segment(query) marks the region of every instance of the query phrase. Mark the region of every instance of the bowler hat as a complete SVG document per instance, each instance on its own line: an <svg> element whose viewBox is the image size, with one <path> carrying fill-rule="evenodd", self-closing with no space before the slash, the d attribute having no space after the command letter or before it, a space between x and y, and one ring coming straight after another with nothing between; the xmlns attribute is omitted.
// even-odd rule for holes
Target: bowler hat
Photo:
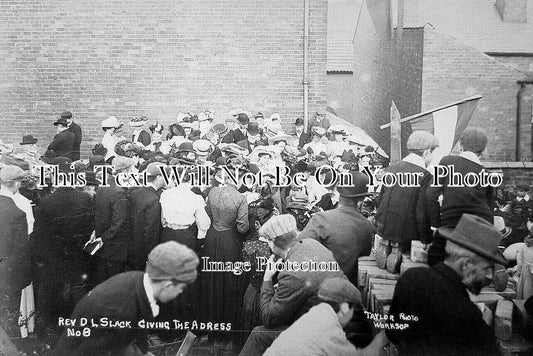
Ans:
<svg viewBox="0 0 533 356"><path fill-rule="evenodd" d="M94 147L92 150L93 155L95 155L106 156L108 151L107 148L104 147L103 144L99 143L97 145L96 143Z"/></svg>
<svg viewBox="0 0 533 356"><path fill-rule="evenodd" d="M297 118L295 121L295 126L303 126L304 124L304 120L301 118Z"/></svg>
<svg viewBox="0 0 533 356"><path fill-rule="evenodd" d="M345 182L345 178L339 178L339 185L337 188L337 190L342 197L351 198L368 196L372 194L368 192L368 187L369 179L367 175L357 171L350 171L349 173L352 178L352 184L345 184L348 185L344 187L342 183L349 183Z"/></svg>
<svg viewBox="0 0 533 356"><path fill-rule="evenodd" d="M214 125L211 130L216 133L222 136L226 134L228 130L227 126L223 123L219 123L219 124Z"/></svg>
<svg viewBox="0 0 533 356"><path fill-rule="evenodd" d="M255 135L259 135L260 129L259 131L259 126L257 122L250 122L248 125L247 130L249 134L255 136Z"/></svg>
<svg viewBox="0 0 533 356"><path fill-rule="evenodd" d="M323 281L320 286L318 292L318 298L324 301L328 301L340 303L351 303L360 304L362 301L361 293L359 291L350 281L345 278L335 277L337 278L328 278Z"/></svg>
<svg viewBox="0 0 533 356"><path fill-rule="evenodd" d="M471 214L463 214L456 227L444 227L437 229L442 237L453 242L462 247L475 253L480 256L499 264L506 265L507 261L499 251L498 248L501 238L500 232L491 224L479 217Z"/></svg>
<svg viewBox="0 0 533 356"><path fill-rule="evenodd" d="M22 139L22 142L20 142L20 145L23 145L34 144L38 142L38 139L35 138L31 135L24 135Z"/></svg>
<svg viewBox="0 0 533 356"><path fill-rule="evenodd" d="M59 125L68 126L68 124L67 119L66 119L62 117L60 118L55 122L52 124L55 126Z"/></svg>
<svg viewBox="0 0 533 356"><path fill-rule="evenodd" d="M70 119L72 118L72 113L69 111L66 111L62 112L60 116L61 118Z"/></svg>
<svg viewBox="0 0 533 356"><path fill-rule="evenodd" d="M244 113L239 113L237 119L238 123L243 125L245 124L248 124L250 122L249 119L248 115Z"/></svg>
<svg viewBox="0 0 533 356"><path fill-rule="evenodd" d="M180 152L195 152L192 142L183 142L179 145L178 150Z"/></svg>

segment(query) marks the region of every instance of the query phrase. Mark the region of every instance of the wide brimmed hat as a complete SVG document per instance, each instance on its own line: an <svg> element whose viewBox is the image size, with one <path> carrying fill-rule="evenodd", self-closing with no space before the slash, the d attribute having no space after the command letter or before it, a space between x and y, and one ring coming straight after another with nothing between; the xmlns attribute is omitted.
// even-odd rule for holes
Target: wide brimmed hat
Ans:
<svg viewBox="0 0 533 356"><path fill-rule="evenodd" d="M20 142L20 145L23 145L34 144L38 142L38 139L35 138L31 135L24 135L22 139L22 142Z"/></svg>
<svg viewBox="0 0 533 356"><path fill-rule="evenodd" d="M323 136L326 134L326 129L322 128L324 127L317 126L313 126L311 129L311 133L314 135Z"/></svg>
<svg viewBox="0 0 533 356"><path fill-rule="evenodd" d="M133 127L138 127L142 126L146 123L148 122L148 118L146 116L142 116L140 117L133 117L129 120L128 124Z"/></svg>
<svg viewBox="0 0 533 356"><path fill-rule="evenodd" d="M188 128L193 129L193 124L189 122L180 122L179 124L183 129Z"/></svg>
<svg viewBox="0 0 533 356"><path fill-rule="evenodd" d="M221 151L227 155L243 155L247 153L247 150L237 144L233 143L228 143L230 144L220 144L219 147Z"/></svg>
<svg viewBox="0 0 533 356"><path fill-rule="evenodd" d="M196 153L193 146L193 143L188 141L180 144L178 148L178 152L191 152Z"/></svg>
<svg viewBox="0 0 533 356"><path fill-rule="evenodd" d="M281 141L286 141L284 142L288 143L294 138L290 136L283 134L279 134L277 135L272 137L268 139L268 143L271 145L275 144Z"/></svg>
<svg viewBox="0 0 533 356"><path fill-rule="evenodd" d="M369 179L367 175L357 171L350 171L352 178L352 184L347 186L343 186L342 187L340 183L345 183L340 181L338 185L337 190L342 197L351 198L368 196L373 194L368 192L368 187Z"/></svg>
<svg viewBox="0 0 533 356"><path fill-rule="evenodd" d="M96 143L94 147L92 150L93 155L97 155L106 156L108 151L107 148L104 147L103 144L99 143L97 145Z"/></svg>
<svg viewBox="0 0 533 356"><path fill-rule="evenodd" d="M115 116L110 116L101 122L101 127L104 128L117 128L123 126Z"/></svg>
<svg viewBox="0 0 533 356"><path fill-rule="evenodd" d="M494 216L494 227L500 232L502 240L510 235L513 229L507 226L506 226L504 218L501 216Z"/></svg>
<svg viewBox="0 0 533 356"><path fill-rule="evenodd" d="M485 220L477 216L469 214L463 214L456 227L444 227L437 229L441 236L474 253L489 260L504 265L508 263L498 249L501 238L501 234L495 227Z"/></svg>
<svg viewBox="0 0 533 356"><path fill-rule="evenodd" d="M208 140L202 139L200 139L193 142L193 147L197 154L201 156L206 156L210 154L214 149L214 145Z"/></svg>
<svg viewBox="0 0 533 356"><path fill-rule="evenodd" d="M340 125L332 125L327 131L331 132L333 134L340 134L346 136L348 136L347 132L346 134L346 129L344 126Z"/></svg>
<svg viewBox="0 0 533 356"><path fill-rule="evenodd" d="M275 148L272 146L258 146L253 149L252 154L257 155L266 154L272 157L274 157L275 156L277 152Z"/></svg>
<svg viewBox="0 0 533 356"><path fill-rule="evenodd" d="M66 118L60 118L52 124L55 126L59 125L68 126L68 123Z"/></svg>
<svg viewBox="0 0 533 356"><path fill-rule="evenodd" d="M215 125L210 129L214 132L218 134L222 137L224 135L228 132L228 128L224 123L220 123Z"/></svg>

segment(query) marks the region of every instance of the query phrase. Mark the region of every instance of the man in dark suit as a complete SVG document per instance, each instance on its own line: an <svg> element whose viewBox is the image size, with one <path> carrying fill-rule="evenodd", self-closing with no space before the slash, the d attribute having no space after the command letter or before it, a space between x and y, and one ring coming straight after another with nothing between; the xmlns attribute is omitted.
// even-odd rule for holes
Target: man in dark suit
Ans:
<svg viewBox="0 0 533 356"><path fill-rule="evenodd" d="M233 130L227 135L222 139L222 143L238 143L238 142L246 139L248 135L247 129L250 122L248 115L245 113L238 113L237 120L239 127Z"/></svg>
<svg viewBox="0 0 533 356"><path fill-rule="evenodd" d="M374 231L372 225L358 210L359 203L364 197L369 195L367 185L369 181L365 174L358 172L350 172L353 180L353 186L342 187L338 187L338 191L340 195L338 208L331 210L314 214L300 235L300 239L310 238L319 241L332 252L341 269L353 284L357 284L357 262L359 256L368 256L371 250Z"/></svg>
<svg viewBox="0 0 533 356"><path fill-rule="evenodd" d="M301 118L297 118L295 122L295 132L296 136L298 139L298 148L303 148L303 146L307 143L311 142L311 137L309 133L304 132L304 120Z"/></svg>
<svg viewBox="0 0 533 356"><path fill-rule="evenodd" d="M160 241L160 236L162 228L161 220L160 189L165 186L165 182L159 167L164 167L162 163L154 162L148 165L146 169L147 174L148 186L136 189L129 194L129 201L131 217L130 222L132 229L132 241L128 258L129 268L142 271L145 267L148 254Z"/></svg>
<svg viewBox="0 0 533 356"><path fill-rule="evenodd" d="M11 196L16 193L20 186L20 182L24 176L21 173L21 168L13 166L6 166L0 170L0 279L0 297L4 301L4 296L8 296L9 305L5 305L10 312L17 313L20 305L20 300L21 290L31 283L30 268L30 259L28 247L28 230L26 217L24 212L18 208Z"/></svg>
<svg viewBox="0 0 533 356"><path fill-rule="evenodd" d="M75 325L71 328L80 335L69 335L66 327L59 340L53 354L57 356L102 356L125 355L142 355L148 353L148 346L147 336L150 328L146 326L146 322L152 321L159 313L159 303L167 303L180 295L185 287L196 279L199 260L195 253L187 247L171 241L157 246L150 252L145 272L137 271L125 272L112 277L96 287L83 298L77 305L70 319L75 320ZM105 320L115 323L121 323L122 328L116 325L112 326L103 324ZM82 317L89 321L87 325L81 325ZM164 320L165 321L173 328L173 320Z"/></svg>
<svg viewBox="0 0 533 356"><path fill-rule="evenodd" d="M439 145L438 141L431 133L424 131L416 131L409 136L407 147L410 153L401 161L391 165L385 171L399 177L407 177L412 178L410 187L398 184L382 189L376 215L377 231L380 242L376 257L378 267L387 269L394 274L400 267L402 252L409 252L411 247L411 240L420 240L427 244L431 242L431 231L425 205L425 196L426 190L431 181L431 174L426 168L431 161L434 149ZM406 178L402 182L407 183Z"/></svg>
<svg viewBox="0 0 533 356"><path fill-rule="evenodd" d="M128 253L128 244L131 242L129 220L130 217L128 200L126 188L121 187L116 184L114 177L110 174L108 182L109 187L100 186L95 197L95 237L103 239L103 247L96 252L97 260L96 266L97 270L97 282L100 283L112 276L120 273L124 271Z"/></svg>
<svg viewBox="0 0 533 356"><path fill-rule="evenodd" d="M64 157L69 158L72 162L75 147L76 139L76 135L68 130L68 121L64 118L59 118L54 124L57 129L57 133L52 141L49 145L47 149L53 151L53 157Z"/></svg>
<svg viewBox="0 0 533 356"><path fill-rule="evenodd" d="M257 122L252 122L248 124L247 131L247 136L242 140L237 142L238 145L244 149L246 149L248 154L252 152L255 147L267 145L266 141L261 140L259 126Z"/></svg>
<svg viewBox="0 0 533 356"><path fill-rule="evenodd" d="M83 250L83 246L89 239L94 227L94 222L92 210L92 199L90 195L71 187L60 187L54 192L44 197L40 202L35 212L35 225L31 240L32 254L37 264L37 285L40 297L38 301L43 312L44 321L49 325L57 323L57 317L70 314L76 304L87 291L88 285L89 264L88 257ZM69 290L67 299L64 290Z"/></svg>
<svg viewBox="0 0 533 356"><path fill-rule="evenodd" d="M455 228L445 227L439 229L440 235L447 240L445 261L430 268L424 267L411 268L402 274L396 285L389 313L396 320L401 320L401 314L418 318L401 322L407 324L407 328L386 330L387 337L396 345L400 355L501 355L493 330L486 324L478 307L471 301L468 291L478 296L482 287L490 283L495 263L506 265L506 259L497 251L501 235L495 227L481 218L470 214L464 214Z"/></svg>
<svg viewBox="0 0 533 356"><path fill-rule="evenodd" d="M72 154L72 161L75 161L80 159L80 149L82 138L82 132L81 128L78 124L74 123L72 118L72 114L70 111L66 111L61 114L61 118L65 118L67 120L68 126L68 130L74 134L76 138L74 145L74 150Z"/></svg>

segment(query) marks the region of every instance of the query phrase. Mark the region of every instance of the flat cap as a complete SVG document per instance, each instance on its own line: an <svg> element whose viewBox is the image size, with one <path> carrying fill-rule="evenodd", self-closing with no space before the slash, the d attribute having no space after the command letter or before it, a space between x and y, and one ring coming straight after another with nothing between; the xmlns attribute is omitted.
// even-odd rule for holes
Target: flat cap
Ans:
<svg viewBox="0 0 533 356"><path fill-rule="evenodd" d="M426 131L414 131L409 137L407 143L407 149L412 150L421 150L432 149L438 147L439 143L437 139L430 133Z"/></svg>
<svg viewBox="0 0 533 356"><path fill-rule="evenodd" d="M469 128L464 131L460 139L460 143L465 151L481 152L485 149L488 140L486 135L482 130L475 128Z"/></svg>
<svg viewBox="0 0 533 356"><path fill-rule="evenodd" d="M269 240L274 240L278 237L287 233L292 232L297 230L297 226L295 218L290 214L284 214L282 215L274 216L267 221L259 230L259 235L263 238Z"/></svg>
<svg viewBox="0 0 533 356"><path fill-rule="evenodd" d="M72 113L69 111L65 111L61 113L60 117L63 118L68 119L72 118Z"/></svg>
<svg viewBox="0 0 533 356"><path fill-rule="evenodd" d="M324 301L328 301L340 303L354 303L359 304L363 301L360 293L358 289L348 280L344 278L328 278L322 282L319 288L318 295L319 298Z"/></svg>
<svg viewBox="0 0 533 356"><path fill-rule="evenodd" d="M191 283L197 278L197 268L199 260L195 252L186 246L173 241L170 241L160 244L155 247L148 256L146 271L151 279L156 280L164 280L173 279L185 283Z"/></svg>
<svg viewBox="0 0 533 356"><path fill-rule="evenodd" d="M11 181L21 180L26 177L27 174L25 172L21 167L13 165L7 165L0 169L0 180L4 182Z"/></svg>
<svg viewBox="0 0 533 356"><path fill-rule="evenodd" d="M131 167L135 164L135 160L133 158L122 156L117 156L113 159L112 163L115 167L115 172L120 172L125 170Z"/></svg>

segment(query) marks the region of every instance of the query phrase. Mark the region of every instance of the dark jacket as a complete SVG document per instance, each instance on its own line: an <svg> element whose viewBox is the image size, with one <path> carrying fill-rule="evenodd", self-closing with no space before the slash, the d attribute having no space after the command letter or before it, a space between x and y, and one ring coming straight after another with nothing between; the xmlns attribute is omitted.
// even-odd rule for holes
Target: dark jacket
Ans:
<svg viewBox="0 0 533 356"><path fill-rule="evenodd" d="M67 129L55 135L54 139L49 145L47 149L54 151L54 157L66 157L73 161L73 153L75 149L76 136L72 132Z"/></svg>
<svg viewBox="0 0 533 356"><path fill-rule="evenodd" d="M440 179L438 183L443 187L430 186L427 191L428 207L428 211L430 218L431 226L435 227L446 226L456 226L463 213L469 213L480 217L493 224L494 196L494 190L491 186L483 187L479 186L473 187L449 187L450 176L447 176ZM445 156L438 164L442 166L453 166L455 172L460 174L464 177L467 173L474 173L479 174L485 167L460 156ZM439 208L438 197L442 194L443 196L442 206Z"/></svg>
<svg viewBox="0 0 533 356"><path fill-rule="evenodd" d="M499 355L499 350L493 333L483 320L481 312L475 304L471 302L467 291L458 274L443 262L431 268L424 267L408 269L401 277L396 285L389 315L393 315L396 323L408 323L409 327L402 330L386 330L387 337L398 347L400 355ZM419 321L402 321L400 314L416 316Z"/></svg>
<svg viewBox="0 0 533 356"><path fill-rule="evenodd" d="M253 148L260 146L264 146L268 144L262 140L258 140L253 144L250 143L246 137L245 139L237 142L237 144L241 147L245 149L250 153L255 149Z"/></svg>
<svg viewBox="0 0 533 356"><path fill-rule="evenodd" d="M27 286L31 281L30 272L30 261L28 245L28 230L26 217L24 212L18 208L12 199L6 196L0 196L0 292L8 294L11 298L19 298L21 290Z"/></svg>
<svg viewBox="0 0 533 356"><path fill-rule="evenodd" d="M373 230L371 223L354 208L340 205L335 209L314 214L300 235L300 239L310 238L318 241L331 251L335 259L344 273L350 280L353 284L357 285L357 262L359 256L365 256L369 255L372 246Z"/></svg>
<svg viewBox="0 0 533 356"><path fill-rule="evenodd" d="M143 319L147 321L153 320L151 309L143 284L143 272L134 271L116 275L98 285L81 299L77 304L70 318L76 320L76 326L80 325L80 318L86 318L91 326L91 319L96 324L101 324L101 318L116 321L131 321L131 328L118 328L90 327L90 336L67 336L67 329L64 330L53 353L56 356L92 356L117 355L121 349L134 342L144 354L148 351L147 336L147 330L137 327L138 321ZM74 330L83 331L84 327L73 327Z"/></svg>
<svg viewBox="0 0 533 356"><path fill-rule="evenodd" d="M80 158L80 149L82 138L82 130L80 126L73 122L72 122L68 129L71 132L75 135L74 152L73 150L72 159L73 161L81 159Z"/></svg>
<svg viewBox="0 0 533 356"><path fill-rule="evenodd" d="M318 296L318 289L321 283L327 278L344 277L342 271L332 269L325 271L316 270L298 271L280 271L277 277L277 286L274 291L273 281L264 281L261 290L260 302L261 318L266 328L273 328L290 325L312 307L320 303ZM318 263L323 262L330 264L335 262L332 253L322 246L319 242L309 239L298 240L289 253L286 260L290 262L295 262L299 264L304 262L308 263L311 261Z"/></svg>
<svg viewBox="0 0 533 356"><path fill-rule="evenodd" d="M97 238L101 237L103 241L104 245L96 254L105 259L120 262L127 262L128 246L130 239L130 234L129 217L130 217L127 193L125 189L116 185L111 178L110 187L99 187L95 197L95 233Z"/></svg>
<svg viewBox="0 0 533 356"><path fill-rule="evenodd" d="M135 189L129 194L130 215L130 222L132 230L132 240L130 244L130 251L128 259L134 268L138 270L144 271L148 254L160 241L160 234L162 229L161 218L161 206L159 201L160 195L152 186Z"/></svg>
<svg viewBox="0 0 533 356"><path fill-rule="evenodd" d="M78 256L83 254L83 246L89 239L94 227L94 220L92 199L88 194L69 187L60 187L53 193L46 196L42 199L35 211L35 218L34 231L32 235L32 252L37 260L46 264L68 264L79 259Z"/></svg>
<svg viewBox="0 0 533 356"><path fill-rule="evenodd" d="M418 183L413 181L414 186L410 187L400 186L400 184L389 187L384 186L381 194L376 216L377 230L377 234L386 239L395 242L404 243L413 240L421 240L425 242L430 242L431 236L431 232L425 202L425 196L426 190L431 182L432 175L423 168L409 162L401 161L390 166L385 170L397 176L408 174L419 174Z"/></svg>
<svg viewBox="0 0 533 356"><path fill-rule="evenodd" d="M304 145L312 141L310 134L308 133L302 132L302 133L298 139L298 146L299 148L303 148Z"/></svg>
<svg viewBox="0 0 533 356"><path fill-rule="evenodd" d="M138 137L137 138L137 142L139 142L143 144L144 146L148 146L151 142L151 136L148 131L144 130L141 130ZM134 135L132 135L132 140L134 139Z"/></svg>

